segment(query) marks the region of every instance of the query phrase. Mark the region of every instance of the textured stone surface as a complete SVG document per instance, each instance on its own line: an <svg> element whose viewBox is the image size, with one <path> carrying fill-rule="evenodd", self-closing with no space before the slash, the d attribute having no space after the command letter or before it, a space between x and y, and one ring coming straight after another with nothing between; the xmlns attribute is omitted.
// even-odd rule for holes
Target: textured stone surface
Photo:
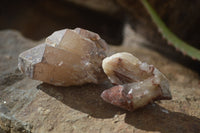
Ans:
<svg viewBox="0 0 200 133"><path fill-rule="evenodd" d="M200 86L199 81L200 79L197 73L183 66L164 57L160 54L147 48L142 46L146 41L138 36L129 29L125 31L125 36L124 45L119 47L111 47L112 53L125 51L133 54L143 61L152 64L167 76L170 81L173 99L169 101L164 101L149 105L133 112L128 112L104 102L100 97L102 91L110 87L110 83L106 83L99 85L90 84L78 87L67 87L69 88L56 87L25 78L11 79L16 76L15 71L8 71L1 69L0 88L0 130L13 133L20 132L53 132L51 133L64 132L87 132L91 133L98 132L106 133L110 132L119 133L129 133L133 132L144 133L148 132L175 133L181 133L186 132L191 133L198 133L200 130ZM6 49L12 46L19 45L11 53L18 56L18 49L24 50L29 47L33 47L35 43L31 41L24 39L15 32L7 31L2 31L0 38L1 55L7 54ZM17 61L13 60L12 65L7 64L7 68L17 66ZM10 45L4 45L4 44L10 40ZM7 78L2 72L2 71L7 74ZM1 81L6 79L7 83ZM21 43L21 41L25 41L27 43ZM17 37L13 37L14 34Z"/></svg>
<svg viewBox="0 0 200 133"><path fill-rule="evenodd" d="M0 54L1 52L0 61L0 75L5 74L3 73L8 73L12 69L17 67L16 64L18 61L18 57L19 53L24 51L24 50L29 48L35 45L36 44L32 41L24 38L18 33L10 30L6 30L4 31L0 31L0 37L1 35L0 44Z"/></svg>

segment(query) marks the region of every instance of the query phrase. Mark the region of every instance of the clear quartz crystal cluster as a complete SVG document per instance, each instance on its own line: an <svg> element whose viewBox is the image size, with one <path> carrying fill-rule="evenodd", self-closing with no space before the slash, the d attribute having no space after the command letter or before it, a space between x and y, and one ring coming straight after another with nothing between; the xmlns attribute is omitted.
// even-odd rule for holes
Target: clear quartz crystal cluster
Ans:
<svg viewBox="0 0 200 133"><path fill-rule="evenodd" d="M157 100L164 100L171 99L171 95L169 89L169 84L167 78L156 68L152 65L149 65L146 63L141 62L139 59L128 53L123 52L125 53L118 53L104 59L102 64L104 72L105 72L110 80L113 84L117 85L113 87L104 91L101 95L102 98L106 101L117 106L121 107L130 111L132 111L145 105L146 105L151 102Z"/></svg>
<svg viewBox="0 0 200 133"><path fill-rule="evenodd" d="M19 69L23 72L29 77L36 80L40 80L44 82L58 86L62 86L81 85L87 83L99 83L105 76L102 69L102 61L107 55L108 48L106 42L97 34L83 29L77 28L73 30L68 29L62 30L55 32L50 36L46 39L45 43L37 46L24 52L19 55Z"/></svg>
<svg viewBox="0 0 200 133"><path fill-rule="evenodd" d="M19 69L29 77L33 79L43 81L43 82L58 86L63 86L82 85L88 83L95 83L97 84L106 79L106 74L109 79L115 86L102 92L101 97L107 102L125 109L132 111L136 109L146 105L151 102L157 100L164 100L171 99L171 95L169 89L169 84L167 78L157 69L153 65L149 65L140 61L139 59L128 53L118 53L111 56L107 58L108 51L108 47L105 41L97 34L87 30L77 28L73 30L68 29L57 31L55 32L46 39L45 43L37 46L24 52L19 55L19 64L18 62Z"/></svg>

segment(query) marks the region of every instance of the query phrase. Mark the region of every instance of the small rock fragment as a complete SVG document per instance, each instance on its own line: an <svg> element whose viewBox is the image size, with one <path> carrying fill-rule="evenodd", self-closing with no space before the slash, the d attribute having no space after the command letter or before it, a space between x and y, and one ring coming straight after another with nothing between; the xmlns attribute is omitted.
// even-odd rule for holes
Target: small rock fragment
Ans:
<svg viewBox="0 0 200 133"><path fill-rule="evenodd" d="M118 53L104 59L102 65L104 71L113 84L121 84L130 83L134 82L141 81L146 78L153 75L153 71L154 67L145 63L143 63L137 58L129 53L123 52L122 53Z"/></svg>
<svg viewBox="0 0 200 133"><path fill-rule="evenodd" d="M97 34L83 29L77 28L73 30L67 29L55 32L51 36L47 37L46 42L43 44L37 46L24 52L19 55L19 69L23 72L29 77L33 79L42 81L51 84L58 86L62 86L81 85L87 83L99 83L105 76L102 69L102 60L107 56L107 52L108 48L107 43Z"/></svg>
<svg viewBox="0 0 200 133"><path fill-rule="evenodd" d="M118 53L104 59L102 64L104 72L105 72L112 83L116 84L118 85L104 91L101 95L102 98L107 102L125 109L132 111L136 109L144 106L151 102L155 101L156 100L167 100L171 99L171 94L169 90L169 84L167 78L157 69L153 66L146 63L143 63L138 59L132 55L124 52L125 53Z"/></svg>

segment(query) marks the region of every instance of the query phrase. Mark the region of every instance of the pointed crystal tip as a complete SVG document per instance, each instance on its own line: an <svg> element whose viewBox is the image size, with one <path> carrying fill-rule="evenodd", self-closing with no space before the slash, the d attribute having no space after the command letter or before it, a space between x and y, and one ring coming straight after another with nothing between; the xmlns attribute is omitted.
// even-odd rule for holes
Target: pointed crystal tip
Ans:
<svg viewBox="0 0 200 133"><path fill-rule="evenodd" d="M51 84L58 86L65 86L80 85L88 83L99 83L102 79L106 78L102 68L102 60L107 56L108 46L106 42L102 39L101 39L99 35L93 32L79 28L72 30L68 29L57 31L48 37L47 38L45 43L37 46L24 52L19 55L19 61L18 65L19 69L23 72L29 77L33 79L42 81Z"/></svg>

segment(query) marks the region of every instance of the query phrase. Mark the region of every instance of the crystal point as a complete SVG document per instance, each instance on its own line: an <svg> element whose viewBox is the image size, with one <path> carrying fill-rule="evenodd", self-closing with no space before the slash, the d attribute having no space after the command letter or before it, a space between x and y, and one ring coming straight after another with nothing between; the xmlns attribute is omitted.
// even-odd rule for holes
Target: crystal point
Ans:
<svg viewBox="0 0 200 133"><path fill-rule="evenodd" d="M105 76L101 67L102 61L107 55L108 46L104 40L97 34L83 29L77 28L73 30L68 29L55 32L47 38L45 43L37 46L24 52L19 55L19 69L31 78L36 80L40 80L47 83L59 86L63 86L80 85L87 83L99 83Z"/></svg>
<svg viewBox="0 0 200 133"><path fill-rule="evenodd" d="M113 87L104 91L101 95L102 98L107 102L125 109L132 111L136 109L144 106L151 102L155 101L156 100L168 100L172 98L169 88L169 84L167 78L156 68L152 65L150 65L146 63L141 62L139 59L128 53L122 52L124 53L118 53L104 59L102 65L104 71L113 84L117 85Z"/></svg>

